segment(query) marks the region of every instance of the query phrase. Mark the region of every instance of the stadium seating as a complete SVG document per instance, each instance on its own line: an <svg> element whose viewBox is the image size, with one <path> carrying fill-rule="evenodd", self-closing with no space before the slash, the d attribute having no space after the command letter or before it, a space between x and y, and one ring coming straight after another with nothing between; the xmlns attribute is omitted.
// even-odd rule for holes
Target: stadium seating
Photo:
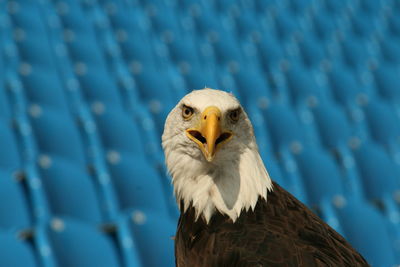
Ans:
<svg viewBox="0 0 400 267"><path fill-rule="evenodd" d="M311 208L352 243L372 265L386 267L400 264L400 179L400 2L393 0L246 0L241 1L223 0L177 1L161 0L48 0L42 1L0 0L0 256L0 267L111 266L174 266L173 241L178 213L166 171L160 140L167 114L188 91L206 87L217 88L234 93L243 104L253 124L261 155L272 178Z"/></svg>
<svg viewBox="0 0 400 267"><path fill-rule="evenodd" d="M36 259L33 251L28 242L22 240L18 240L17 236L12 233L0 232L0 252L2 256L0 259L0 266L4 266L27 267L35 267L39 266Z"/></svg>

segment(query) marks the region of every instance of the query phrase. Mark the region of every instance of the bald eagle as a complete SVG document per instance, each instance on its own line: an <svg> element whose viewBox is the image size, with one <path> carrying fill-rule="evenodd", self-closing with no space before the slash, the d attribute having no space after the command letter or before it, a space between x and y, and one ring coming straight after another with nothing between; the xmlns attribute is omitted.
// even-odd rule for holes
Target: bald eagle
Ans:
<svg viewBox="0 0 400 267"><path fill-rule="evenodd" d="M167 167L172 177L174 192L181 213L175 238L175 250L176 266L182 267L207 266L308 266L369 266L363 257L356 251L336 232L293 196L271 180L259 154L251 122L237 99L230 93L206 88L202 90L195 90L184 97L170 113L167 117L162 138L162 143L166 158Z"/></svg>

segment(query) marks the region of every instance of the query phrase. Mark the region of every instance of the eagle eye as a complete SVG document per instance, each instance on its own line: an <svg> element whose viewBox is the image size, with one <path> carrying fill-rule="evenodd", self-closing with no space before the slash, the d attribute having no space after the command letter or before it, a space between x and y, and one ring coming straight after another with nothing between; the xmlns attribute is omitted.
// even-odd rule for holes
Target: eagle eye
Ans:
<svg viewBox="0 0 400 267"><path fill-rule="evenodd" d="M230 111L228 115L232 122L234 122L234 123L238 121L240 116L241 111L240 108L237 108L237 109Z"/></svg>
<svg viewBox="0 0 400 267"><path fill-rule="evenodd" d="M190 119L192 116L194 112L193 108L189 107L190 106L183 105L182 110L182 117L186 120Z"/></svg>

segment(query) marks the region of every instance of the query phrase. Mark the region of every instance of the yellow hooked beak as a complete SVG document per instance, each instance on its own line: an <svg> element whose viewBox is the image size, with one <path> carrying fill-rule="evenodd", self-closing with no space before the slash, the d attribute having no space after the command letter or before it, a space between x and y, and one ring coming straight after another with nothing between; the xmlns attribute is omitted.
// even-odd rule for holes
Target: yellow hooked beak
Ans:
<svg viewBox="0 0 400 267"><path fill-rule="evenodd" d="M205 157L207 161L211 162L214 158L216 152L221 146L232 138L233 134L229 131L223 131L221 127L221 112L218 108L214 106L210 106L205 109L201 115L200 124L198 128L191 128L186 130L186 135L197 144Z"/></svg>

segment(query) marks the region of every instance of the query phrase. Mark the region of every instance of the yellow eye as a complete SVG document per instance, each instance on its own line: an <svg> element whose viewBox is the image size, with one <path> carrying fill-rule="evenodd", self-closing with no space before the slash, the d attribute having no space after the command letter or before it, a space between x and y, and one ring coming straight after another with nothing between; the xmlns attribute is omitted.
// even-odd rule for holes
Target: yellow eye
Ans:
<svg viewBox="0 0 400 267"><path fill-rule="evenodd" d="M182 110L182 117L186 120L190 119L192 116L194 112L193 108L189 107L185 105L183 105Z"/></svg>
<svg viewBox="0 0 400 267"><path fill-rule="evenodd" d="M233 110L229 112L229 117L234 123L238 121L240 116L241 111L239 107L238 109Z"/></svg>

